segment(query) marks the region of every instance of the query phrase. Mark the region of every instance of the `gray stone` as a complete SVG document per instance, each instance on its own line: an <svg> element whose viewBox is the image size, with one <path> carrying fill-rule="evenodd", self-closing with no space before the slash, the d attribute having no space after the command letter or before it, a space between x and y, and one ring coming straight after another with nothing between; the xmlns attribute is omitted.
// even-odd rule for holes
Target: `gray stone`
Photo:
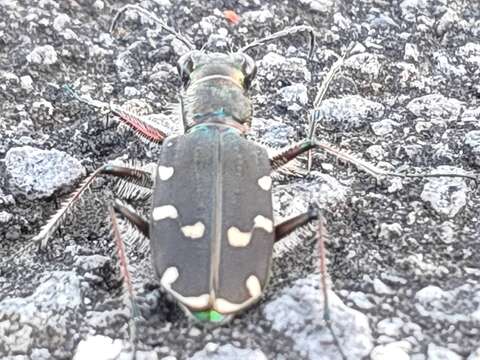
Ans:
<svg viewBox="0 0 480 360"><path fill-rule="evenodd" d="M70 21L70 17L67 15L62 13L62 14L57 15L53 21L53 25L54 29L58 32L60 32L65 29L65 27Z"/></svg>
<svg viewBox="0 0 480 360"><path fill-rule="evenodd" d="M401 332L402 328L404 325L404 323L402 319L398 317L394 317L390 318L384 319L378 322L377 327L377 331L380 333L391 337L398 338L401 336Z"/></svg>
<svg viewBox="0 0 480 360"><path fill-rule="evenodd" d="M424 186L421 196L422 200L431 204L431 207L439 214L451 218L455 217L466 205L466 200L469 189L464 179L457 177L433 177ZM449 166L440 166L431 173L461 173L465 172L461 169Z"/></svg>
<svg viewBox="0 0 480 360"><path fill-rule="evenodd" d="M75 266L76 266L87 272L98 270L105 267L110 261L111 261L109 257L104 256L96 254L95 255L85 256L77 256L75 262Z"/></svg>
<svg viewBox="0 0 480 360"><path fill-rule="evenodd" d="M360 96L354 95L345 97L338 99L327 99L323 101L319 108L315 110L314 118L323 127L330 130L347 131L355 129L359 129L379 119L383 116L384 108L382 104L368 100Z"/></svg>
<svg viewBox="0 0 480 360"><path fill-rule="evenodd" d="M430 343L428 346L427 352L428 356L428 360L462 360L462 357L451 350L445 347L440 346L433 344L435 343Z"/></svg>
<svg viewBox="0 0 480 360"><path fill-rule="evenodd" d="M264 75L267 80L272 81L276 79L280 73L290 74L291 78L297 77L301 80L308 82L311 80L311 73L308 69L306 60L298 57L289 57L287 58L279 54L272 52L268 52L262 59L257 62L257 70L258 76L263 77Z"/></svg>
<svg viewBox="0 0 480 360"><path fill-rule="evenodd" d="M49 45L42 46L38 46L33 49L31 53L26 56L27 61L30 63L46 65L52 65L58 62L58 57L56 52L53 46Z"/></svg>
<svg viewBox="0 0 480 360"><path fill-rule="evenodd" d="M293 111L298 111L302 109L308 102L308 98L307 87L303 84L296 83L291 85L284 87L279 90L279 94L281 95L282 100L281 105L287 107L288 110Z"/></svg>
<svg viewBox="0 0 480 360"><path fill-rule="evenodd" d="M458 48L456 52L456 55L464 59L468 64L475 66L478 70L480 67L480 44L471 42L468 43Z"/></svg>
<svg viewBox="0 0 480 360"><path fill-rule="evenodd" d="M280 120L275 119L253 118L250 132L252 136L259 138L261 142L270 147L279 148L289 145L296 134L295 129L291 126Z"/></svg>
<svg viewBox="0 0 480 360"><path fill-rule="evenodd" d="M373 281L373 285L375 293L381 295L391 295L395 293L395 291L390 288L390 287L383 283L380 279L376 278Z"/></svg>
<svg viewBox="0 0 480 360"><path fill-rule="evenodd" d="M454 65L455 59L451 58L446 54L441 52L437 52L432 55L435 64L435 68L443 74L448 77L460 77L465 76L467 72L465 68L462 64L458 65Z"/></svg>
<svg viewBox="0 0 480 360"><path fill-rule="evenodd" d="M33 294L24 298L7 298L0 302L0 332L3 336L7 352L28 353L39 334L43 334L49 329L48 335L51 347L59 346L65 341L65 337L68 331L67 318L72 317L82 305L82 298L80 290L80 281L76 274L72 272L55 271L45 276L43 284L39 285Z"/></svg>
<svg viewBox="0 0 480 360"><path fill-rule="evenodd" d="M300 3L304 4L309 6L310 10L321 13L328 13L334 7L335 1L331 0L300 0Z"/></svg>
<svg viewBox="0 0 480 360"><path fill-rule="evenodd" d="M326 359L342 359L332 339L331 334L323 322L322 316L324 304L319 287L320 280L318 275L311 275L306 278L296 281L292 287L283 290L279 297L267 304L264 309L264 313L267 319L272 322L273 329L291 337L294 343L294 348L306 354L306 358L319 360ZM329 290L329 305L333 330L339 338L339 342L344 352L352 358L359 359L369 354L373 346L371 333L366 316L359 312L345 306L335 293ZM322 346L318 346L321 342Z"/></svg>
<svg viewBox="0 0 480 360"><path fill-rule="evenodd" d="M354 303L354 305L363 310L369 310L375 307L375 306L368 298L366 294L362 292L354 291L355 292L350 292L347 297L350 300Z"/></svg>
<svg viewBox="0 0 480 360"><path fill-rule="evenodd" d="M479 347L468 356L467 360L479 360L480 358L480 347Z"/></svg>
<svg viewBox="0 0 480 360"><path fill-rule="evenodd" d="M367 75L373 80L378 79L382 66L382 58L376 54L366 53L359 53L351 56L345 60L344 65L345 67L350 68L357 72Z"/></svg>
<svg viewBox="0 0 480 360"><path fill-rule="evenodd" d="M480 107L476 107L478 108L466 109L461 115L461 122L470 123L476 127L480 127Z"/></svg>
<svg viewBox="0 0 480 360"><path fill-rule="evenodd" d="M33 82L32 78L28 75L27 75L20 77L20 80L21 88L28 92L31 92L33 89Z"/></svg>
<svg viewBox="0 0 480 360"><path fill-rule="evenodd" d="M0 211L0 224L6 224L10 222L13 218L13 215L5 211Z"/></svg>
<svg viewBox="0 0 480 360"><path fill-rule="evenodd" d="M416 44L408 43L406 43L405 46L404 55L404 59L408 61L413 61L418 62L419 58L419 52L418 48Z"/></svg>
<svg viewBox="0 0 480 360"><path fill-rule="evenodd" d="M85 170L78 160L63 152L56 150L42 150L28 146L11 148L7 153L5 159L6 170L10 177L10 185L17 191L24 194L30 199L37 199L51 196L58 190L63 190L72 186L76 181L85 176Z"/></svg>
<svg viewBox="0 0 480 360"><path fill-rule="evenodd" d="M379 136L383 136L388 134L392 132L394 128L399 126L399 124L395 121L389 119L385 119L383 120L379 120L381 121L371 123L371 128L375 135Z"/></svg>
<svg viewBox="0 0 480 360"><path fill-rule="evenodd" d="M266 22L271 20L274 16L272 12L270 10L266 9L262 9L262 10L249 11L245 12L242 16L242 19L245 20L257 23L266 23Z"/></svg>
<svg viewBox="0 0 480 360"><path fill-rule="evenodd" d="M418 15L425 14L429 6L429 0L403 0L400 4L401 13L404 20L408 22L415 22Z"/></svg>
<svg viewBox="0 0 480 360"><path fill-rule="evenodd" d="M397 223L389 224L383 223L381 224L380 225L380 229L379 238L386 240L389 240L394 238L398 238L402 233L402 228L401 224Z"/></svg>
<svg viewBox="0 0 480 360"><path fill-rule="evenodd" d="M428 286L418 291L415 296L416 303L415 306L421 316L429 317L435 321L447 321L452 324L456 324L460 322L464 322L469 323L473 326L480 326L480 285L466 284L451 290L446 291L436 286Z"/></svg>
<svg viewBox="0 0 480 360"><path fill-rule="evenodd" d="M465 136L464 147L465 154L468 158L469 162L474 164L480 167L480 130L469 131Z"/></svg>
<svg viewBox="0 0 480 360"><path fill-rule="evenodd" d="M222 360L226 359L237 360L267 360L266 356L261 350L245 349L239 348L230 344L223 345L221 346L217 344L213 343L208 343L202 350L197 352L192 356L187 359L192 360Z"/></svg>
<svg viewBox="0 0 480 360"><path fill-rule="evenodd" d="M49 360L53 357L52 356L48 349L33 349L31 355L31 359L38 360Z"/></svg>
<svg viewBox="0 0 480 360"><path fill-rule="evenodd" d="M451 98L447 98L440 94L432 94L430 95L426 95L412 100L407 104L407 109L417 116L432 120L451 121L457 120L464 106L464 103L458 100Z"/></svg>

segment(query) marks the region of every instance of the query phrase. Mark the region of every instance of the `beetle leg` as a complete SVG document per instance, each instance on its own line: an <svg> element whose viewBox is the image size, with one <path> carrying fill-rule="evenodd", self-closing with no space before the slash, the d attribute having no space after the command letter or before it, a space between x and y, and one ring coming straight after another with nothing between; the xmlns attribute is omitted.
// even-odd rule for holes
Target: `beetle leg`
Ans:
<svg viewBox="0 0 480 360"><path fill-rule="evenodd" d="M312 206L310 206L308 210L304 213L296 216L285 221L275 226L275 242L279 241L291 233L295 230L309 223L314 220L318 219L319 213L317 209Z"/></svg>
<svg viewBox="0 0 480 360"><path fill-rule="evenodd" d="M381 169L344 151L342 151L329 144L313 140L306 140L288 147L275 156L270 159L271 163L272 169L275 170L284 165L298 156L312 149L317 148L342 160L351 164L376 178L383 176L407 178L445 177L460 177L474 180L477 186L480 180L478 175L467 173L462 174L452 173L417 174L409 174L390 172Z"/></svg>
<svg viewBox="0 0 480 360"><path fill-rule="evenodd" d="M135 296L132 284L130 273L128 269L128 261L125 249L125 245L121 237L114 209L111 205L109 211L112 223L113 236L115 240L116 248L118 259L123 281L123 283L127 290L131 309L132 316L129 324L130 336L130 340L132 344L133 350L134 355L135 353L136 326L135 321L140 313L137 305L135 300Z"/></svg>
<svg viewBox="0 0 480 360"><path fill-rule="evenodd" d="M149 223L142 217L134 211L127 206L123 205L118 199L115 199L113 206L114 209L125 217L132 224L147 238L149 238Z"/></svg>
<svg viewBox="0 0 480 360"><path fill-rule="evenodd" d="M279 38L285 37L299 32L308 32L310 39L309 43L310 47L308 56L309 60L312 56L315 45L315 36L313 28L309 26L303 25L294 26L287 28L265 37L257 40L241 48L238 52L244 52L248 50L263 44L270 42Z"/></svg>
<svg viewBox="0 0 480 360"><path fill-rule="evenodd" d="M317 213L319 222L317 233L317 238L318 242L320 263L319 262L320 270L320 278L322 291L323 295L324 305L323 319L332 336L334 342L341 355L342 359L346 360L347 358L344 353L340 345L338 338L335 333L333 329L330 314L329 302L328 297L328 284L327 280L328 274L327 270L325 242L328 241L328 234L326 230L325 224L325 220L321 212Z"/></svg>
<svg viewBox="0 0 480 360"><path fill-rule="evenodd" d="M104 174L117 176L140 186L147 186L152 184L150 173L142 170L108 164L106 164L99 168L84 180L71 195L62 205L58 211L54 214L40 232L40 233L33 238L33 242L36 243L40 242L40 247L43 248L47 245L48 240L54 233L72 210L82 195L91 185L94 179L100 175L104 175Z"/></svg>
<svg viewBox="0 0 480 360"><path fill-rule="evenodd" d="M125 125L134 131L136 135L147 140L147 141L160 144L168 135L155 123L147 118L138 116L130 112L123 109L119 106L96 100L94 100L81 96L76 93L68 86L64 85L64 90L79 101L100 110L104 114L108 116L110 114L117 116L121 124Z"/></svg>

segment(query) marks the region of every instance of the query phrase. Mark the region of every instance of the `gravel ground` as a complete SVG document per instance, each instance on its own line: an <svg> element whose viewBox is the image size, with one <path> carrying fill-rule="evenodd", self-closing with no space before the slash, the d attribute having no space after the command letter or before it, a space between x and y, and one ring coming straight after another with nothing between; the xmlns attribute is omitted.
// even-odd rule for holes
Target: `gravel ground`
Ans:
<svg viewBox="0 0 480 360"><path fill-rule="evenodd" d="M73 216L42 252L28 246L74 185L105 162L120 158L154 163L159 149L104 121L106 117L70 98L62 89L63 83L92 98L138 107L168 127L178 129L178 119L172 111L180 85L174 64L184 50L182 45L131 13L122 20L115 38L107 33L114 13L125 1L77 0L0 0L0 341L1 359L127 359L131 354L128 332L130 313L116 269L106 205L114 191L111 179L99 179ZM258 62L258 77L251 93L255 114L250 137L276 149L306 136L307 116L317 89L330 67L352 42L356 44L341 73L331 84L319 113L318 137L385 169L399 171L480 172L480 8L475 1L417 0L390 1L374 0L288 0L269 3L265 0L207 1L150 0L140 3L181 31L199 47L205 44L207 50L235 48L290 25L309 24L315 28L318 44L311 62L306 62L307 40L298 34L251 52ZM377 181L354 167L316 151L311 174L301 176L280 174L273 185L276 221L304 211L311 201L321 205L328 220L332 323L348 359L480 359L480 310L479 191L469 179L445 178ZM318 282L318 258L311 232L292 235L303 242L289 251L279 251L274 261L272 279L263 301L220 328L206 329L192 323L163 295L151 271L147 253L137 253L130 259L141 317L138 321L137 359L341 359L322 318L323 301ZM222 13L229 8L241 16L240 24L230 24ZM148 203L136 202L135 207L146 213Z"/></svg>

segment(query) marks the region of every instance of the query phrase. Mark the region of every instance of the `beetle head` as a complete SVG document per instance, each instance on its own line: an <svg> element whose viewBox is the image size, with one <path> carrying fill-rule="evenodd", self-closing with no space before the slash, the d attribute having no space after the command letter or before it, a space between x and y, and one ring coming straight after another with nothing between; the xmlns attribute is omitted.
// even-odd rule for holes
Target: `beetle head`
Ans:
<svg viewBox="0 0 480 360"><path fill-rule="evenodd" d="M178 61L177 68L184 87L187 87L192 81L204 78L208 76L224 76L230 78L246 89L248 89L256 74L257 68L254 60L246 54L241 52L227 54L223 53L207 53L197 50L193 50L182 56Z"/></svg>

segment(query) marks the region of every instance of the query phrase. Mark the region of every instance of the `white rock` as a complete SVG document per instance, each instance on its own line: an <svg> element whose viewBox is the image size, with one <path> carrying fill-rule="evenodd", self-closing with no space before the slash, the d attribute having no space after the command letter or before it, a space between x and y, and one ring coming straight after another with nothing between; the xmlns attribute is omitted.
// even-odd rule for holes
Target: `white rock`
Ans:
<svg viewBox="0 0 480 360"><path fill-rule="evenodd" d="M53 46L49 45L42 46L38 46L34 48L30 54L28 54L26 58L29 63L41 64L46 65L50 65L54 64L58 61L58 57L56 52Z"/></svg>
<svg viewBox="0 0 480 360"><path fill-rule="evenodd" d="M312 275L306 278L296 281L292 287L283 290L279 296L265 306L264 313L267 319L272 322L272 328L292 338L296 350L305 353L305 358L320 360L332 360L341 359L339 352L332 339L331 335L324 323L322 318L323 308L323 301L319 287L320 280L318 275ZM366 316L359 312L345 306L335 293L329 291L329 305L333 329L339 339L343 351L353 359L359 359L368 355L373 347L372 336Z"/></svg>
<svg viewBox="0 0 480 360"><path fill-rule="evenodd" d="M436 212L449 218L455 217L466 205L467 193L470 191L464 179L453 177L434 177L425 183L421 196L422 200L429 203ZM440 166L431 173L463 173L462 169L449 166Z"/></svg>
<svg viewBox="0 0 480 360"><path fill-rule="evenodd" d="M432 343L431 342L428 346L427 355L428 353L428 360L462 360L462 357L451 350L445 347L438 346Z"/></svg>
<svg viewBox="0 0 480 360"><path fill-rule="evenodd" d="M377 327L377 331L382 334L392 337L397 338L402 335L401 334L402 328L404 324L403 320L398 317L394 317L390 318L384 319L378 322Z"/></svg>
<svg viewBox="0 0 480 360"><path fill-rule="evenodd" d="M374 348L371 354L371 360L410 360L408 353L411 349L411 344L406 341L399 341L383 345L381 345Z"/></svg>
<svg viewBox="0 0 480 360"><path fill-rule="evenodd" d="M73 360L115 360L120 354L123 348L122 341L117 339L115 340L103 335L94 335L96 336L89 335L86 339L81 341L77 347Z"/></svg>

